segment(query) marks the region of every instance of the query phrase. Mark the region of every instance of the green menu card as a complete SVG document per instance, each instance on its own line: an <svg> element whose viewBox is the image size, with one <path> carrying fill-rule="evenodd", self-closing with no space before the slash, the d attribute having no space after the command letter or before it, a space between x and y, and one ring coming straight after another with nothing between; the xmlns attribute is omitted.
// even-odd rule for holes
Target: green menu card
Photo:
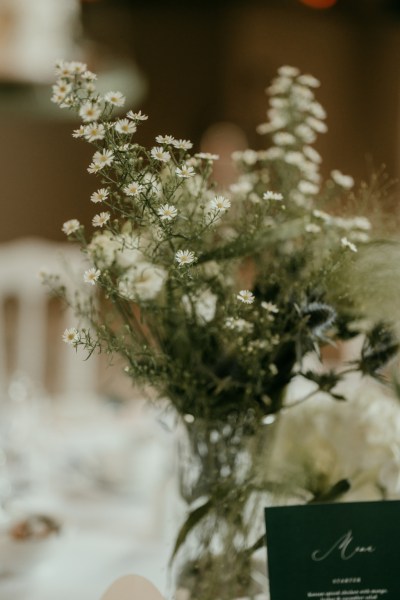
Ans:
<svg viewBox="0 0 400 600"><path fill-rule="evenodd" d="M268 565L271 600L400 600L400 501L385 501L329 504L266 508L265 513L267 538Z"/></svg>

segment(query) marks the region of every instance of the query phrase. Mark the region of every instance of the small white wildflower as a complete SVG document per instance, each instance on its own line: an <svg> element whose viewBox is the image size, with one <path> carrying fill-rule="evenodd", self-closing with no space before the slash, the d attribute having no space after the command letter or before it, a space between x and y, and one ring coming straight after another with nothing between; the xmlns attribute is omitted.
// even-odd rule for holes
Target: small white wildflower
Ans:
<svg viewBox="0 0 400 600"><path fill-rule="evenodd" d="M79 61L72 61L70 64L70 65L72 69L73 73L80 75L84 74L87 70L87 64L83 63Z"/></svg>
<svg viewBox="0 0 400 600"><path fill-rule="evenodd" d="M242 290L236 295L237 299L246 304L251 304L255 301L255 297L251 291L247 290Z"/></svg>
<svg viewBox="0 0 400 600"><path fill-rule="evenodd" d="M85 139L91 142L98 140L104 139L105 135L105 129L104 125L94 122L84 127L84 135Z"/></svg>
<svg viewBox="0 0 400 600"><path fill-rule="evenodd" d="M99 269L97 269L93 267L85 271L83 276L84 282L89 284L91 285L95 285L95 284L99 278L101 273Z"/></svg>
<svg viewBox="0 0 400 600"><path fill-rule="evenodd" d="M176 262L178 262L179 267L193 263L196 259L194 252L187 250L180 250L176 252L175 257Z"/></svg>
<svg viewBox="0 0 400 600"><path fill-rule="evenodd" d="M278 132L272 137L273 141L276 146L293 145L296 143L296 139L291 133L285 132Z"/></svg>
<svg viewBox="0 0 400 600"><path fill-rule="evenodd" d="M329 130L325 122L312 116L311 116L306 119L307 124L311 127L311 128L320 133L325 133Z"/></svg>
<svg viewBox="0 0 400 600"><path fill-rule="evenodd" d="M304 146L303 148L303 152L306 157L311 161L314 163L319 164L322 162L322 158L320 154L311 146Z"/></svg>
<svg viewBox="0 0 400 600"><path fill-rule="evenodd" d="M79 111L80 116L84 122L96 121L100 117L101 113L101 107L97 104L90 101L86 101L81 107Z"/></svg>
<svg viewBox="0 0 400 600"><path fill-rule="evenodd" d="M253 323L251 323L242 318L238 318L228 317L225 321L225 327L232 330L242 333L250 333L253 331L254 327Z"/></svg>
<svg viewBox="0 0 400 600"><path fill-rule="evenodd" d="M92 220L92 223L94 227L102 227L109 221L110 217L110 213L108 212L101 212L101 213L94 216Z"/></svg>
<svg viewBox="0 0 400 600"><path fill-rule="evenodd" d="M241 154L241 160L246 164L250 166L255 164L258 160L258 153L255 151L251 149L245 149Z"/></svg>
<svg viewBox="0 0 400 600"><path fill-rule="evenodd" d="M175 140L175 138L174 137L170 135L166 135L162 136L163 135L157 135L155 139L157 143L163 144L166 145L172 145Z"/></svg>
<svg viewBox="0 0 400 600"><path fill-rule="evenodd" d="M289 103L287 98L277 97L272 97L269 102L271 107L280 109L281 108L287 108Z"/></svg>
<svg viewBox="0 0 400 600"><path fill-rule="evenodd" d="M94 73L88 70L86 70L82 75L82 79L83 79L87 81L93 81L97 80L97 75Z"/></svg>
<svg viewBox="0 0 400 600"><path fill-rule="evenodd" d="M287 92L293 83L291 77L292 76L288 76L281 74L281 76L274 79L272 82L271 86L267 88L266 92L271 95L279 94L283 94Z"/></svg>
<svg viewBox="0 0 400 600"><path fill-rule="evenodd" d="M162 147L153 147L151 150L151 157L156 160L162 162L167 162L170 160L171 156L169 152L164 150Z"/></svg>
<svg viewBox="0 0 400 600"><path fill-rule="evenodd" d="M79 340L79 334L77 329L75 328L66 328L62 336L62 340L66 343L72 345L76 342L80 341Z"/></svg>
<svg viewBox="0 0 400 600"><path fill-rule="evenodd" d="M148 119L148 116L140 111L139 111L135 113L131 110L126 114L127 118L132 120L135 121L144 121Z"/></svg>
<svg viewBox="0 0 400 600"><path fill-rule="evenodd" d="M128 196L137 196L143 190L143 186L140 184L134 181L133 181L123 188L124 193Z"/></svg>
<svg viewBox="0 0 400 600"><path fill-rule="evenodd" d="M268 191L264 193L263 194L263 199L266 200L281 201L283 200L283 196L281 193L272 191Z"/></svg>
<svg viewBox="0 0 400 600"><path fill-rule="evenodd" d="M76 219L72 219L65 222L64 223L62 227L62 231L67 235L69 235L75 232L79 229L81 225L79 221Z"/></svg>
<svg viewBox="0 0 400 600"><path fill-rule="evenodd" d="M345 237L344 237L340 239L342 247L350 249L351 251L355 253L358 251L356 245L351 242Z"/></svg>
<svg viewBox="0 0 400 600"><path fill-rule="evenodd" d="M314 223L310 223L305 226L305 231L308 233L318 233L321 231L321 227L318 225Z"/></svg>
<svg viewBox="0 0 400 600"><path fill-rule="evenodd" d="M305 160L304 156L301 152L297 151L289 151L284 155L283 159L287 164L291 164L296 166L301 167L304 165Z"/></svg>
<svg viewBox="0 0 400 600"><path fill-rule="evenodd" d="M230 200L221 195L217 196L216 196L210 201L209 206L212 210L221 211L219 212L224 212L230 208L231 204Z"/></svg>
<svg viewBox="0 0 400 600"><path fill-rule="evenodd" d="M267 150L259 152L259 158L263 160L275 160L283 158L284 154L284 153L283 149L273 146Z"/></svg>
<svg viewBox="0 0 400 600"><path fill-rule="evenodd" d="M125 102L125 98L121 92L117 91L110 91L105 94L104 97L105 102L113 105L118 107L122 107L123 106Z"/></svg>
<svg viewBox="0 0 400 600"><path fill-rule="evenodd" d="M270 313L275 313L275 314L279 312L279 308L273 303L272 302L262 301L261 303L261 307Z"/></svg>
<svg viewBox="0 0 400 600"><path fill-rule="evenodd" d="M313 76L309 74L301 74L297 79L298 83L302 85L314 88L316 88L320 86L320 81L316 78Z"/></svg>
<svg viewBox="0 0 400 600"><path fill-rule="evenodd" d="M293 77L297 77L300 73L299 69L296 67L291 66L287 65L282 65L278 70L278 74L283 77L288 77L292 78Z"/></svg>
<svg viewBox="0 0 400 600"><path fill-rule="evenodd" d="M71 63L63 60L58 60L55 64L55 74L59 77L68 78L72 76L73 74L73 67Z"/></svg>
<svg viewBox="0 0 400 600"><path fill-rule="evenodd" d="M158 209L157 214L160 216L161 220L165 220L169 221L173 219L177 216L177 210L175 206L167 204L164 204Z"/></svg>
<svg viewBox="0 0 400 600"><path fill-rule="evenodd" d="M208 161L214 161L219 160L219 155L211 153L203 152L199 152L201 153L196 153L195 156L197 158Z"/></svg>
<svg viewBox="0 0 400 600"><path fill-rule="evenodd" d="M173 146L178 149L187 150L191 149L193 146L192 141L182 139L176 140L175 139L171 142Z"/></svg>
<svg viewBox="0 0 400 600"><path fill-rule="evenodd" d="M72 137L77 138L85 137L86 127L85 125L81 125L79 128L74 130L72 134Z"/></svg>
<svg viewBox="0 0 400 600"><path fill-rule="evenodd" d="M136 132L137 128L136 124L126 118L124 119L117 120L114 126L116 131L121 134L128 135L130 135Z"/></svg>
<svg viewBox="0 0 400 600"><path fill-rule="evenodd" d="M175 170L176 175L180 178L184 179L192 177L196 175L195 171L194 171L193 167L185 163L185 164L181 165L181 167L177 167Z"/></svg>
<svg viewBox="0 0 400 600"><path fill-rule="evenodd" d="M295 132L298 137L306 144L310 144L316 141L317 137L313 129L308 125L304 123L301 124L295 127Z"/></svg>
<svg viewBox="0 0 400 600"><path fill-rule="evenodd" d="M313 92L307 87L299 84L294 84L292 87L292 92L293 96L296 96L309 101L313 100L314 96Z"/></svg>
<svg viewBox="0 0 400 600"><path fill-rule="evenodd" d="M368 231L371 229L371 222L365 217L361 216L357 216L353 218L353 224L354 228L363 230Z"/></svg>
<svg viewBox="0 0 400 600"><path fill-rule="evenodd" d="M302 180L298 183L298 187L299 191L303 194L308 194L313 195L318 194L319 190L319 186L316 185L308 181Z"/></svg>
<svg viewBox="0 0 400 600"><path fill-rule="evenodd" d="M315 101L310 104L309 103L308 109L311 114L316 118L321 120L325 119L327 115L325 110L320 103L319 103Z"/></svg>
<svg viewBox="0 0 400 600"><path fill-rule="evenodd" d="M68 83L62 80L58 80L56 84L52 86L52 90L54 95L59 96L63 98L72 90L72 86L71 83Z"/></svg>
<svg viewBox="0 0 400 600"><path fill-rule="evenodd" d="M98 203L103 202L108 199L109 193L109 189L105 188L101 188L95 192L91 195L90 200L94 203Z"/></svg>
<svg viewBox="0 0 400 600"><path fill-rule="evenodd" d="M239 194L247 194L251 191L253 187L251 183L246 180L242 180L230 185L229 188L232 193Z"/></svg>
<svg viewBox="0 0 400 600"><path fill-rule="evenodd" d="M338 170L334 170L331 172L331 176L334 182L341 187L345 189L351 189L354 185L354 180L351 176L345 175Z"/></svg>
<svg viewBox="0 0 400 600"><path fill-rule="evenodd" d="M105 149L102 152L98 151L94 154L92 162L88 169L90 173L98 171L102 169L106 166L110 166L113 162L114 156L113 151Z"/></svg>

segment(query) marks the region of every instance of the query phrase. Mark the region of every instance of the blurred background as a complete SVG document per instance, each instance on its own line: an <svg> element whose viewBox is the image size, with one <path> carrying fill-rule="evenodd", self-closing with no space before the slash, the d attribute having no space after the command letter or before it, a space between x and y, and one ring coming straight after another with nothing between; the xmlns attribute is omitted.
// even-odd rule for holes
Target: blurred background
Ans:
<svg viewBox="0 0 400 600"><path fill-rule="evenodd" d="M93 153L90 144L72 138L71 133L78 125L73 116L49 102L55 61L60 58L86 62L91 70L99 74L99 91L120 90L127 96L127 108L140 109L151 117L139 130L139 142L152 145L158 133L193 140L196 149L220 154L215 177L223 184L229 183L231 151L252 147L259 150L267 140L256 133L256 126L265 120L267 104L265 89L280 66L287 63L315 76L322 82L316 97L328 111L328 134L320 137L316 147L324 157L323 174L335 167L359 180L369 177L370 171L385 165L392 179L400 175L400 123L399 65L400 51L400 0L188 0L0 0L0 165L2 217L0 221L0 293L5 301L4 311L0 311L0 337L8 340L4 370L11 374L18 367L38 379L38 369L45 369L45 384L52 392L57 386L54 375L60 362L65 370L59 324L47 327L45 335L32 310L37 311L38 300L19 328L18 342L12 332L18 319L18 304L10 298L17 295L22 284L28 289L27 276L36 277L38 261L46 265L56 246L49 245L31 252L12 246L15 240L32 238L53 243L66 240L61 231L62 222L75 217L88 226L93 215L93 207L88 200L96 185L86 169ZM46 366L39 365L39 353L28 339L47 347ZM9 270L21 282L12 288L6 286ZM105 389L108 371L102 371L96 388ZM85 385L75 372L75 389ZM57 305L52 314L59 315Z"/></svg>

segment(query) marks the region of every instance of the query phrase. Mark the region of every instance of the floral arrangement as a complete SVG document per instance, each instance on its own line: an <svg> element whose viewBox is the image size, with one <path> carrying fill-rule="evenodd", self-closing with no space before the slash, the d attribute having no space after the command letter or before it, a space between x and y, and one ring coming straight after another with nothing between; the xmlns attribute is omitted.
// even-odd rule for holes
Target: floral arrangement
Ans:
<svg viewBox="0 0 400 600"><path fill-rule="evenodd" d="M344 206L363 206L371 189L364 184L355 190L353 178L336 170L323 182L319 169L322 158L313 146L318 134L327 131L325 111L314 95L319 81L293 67L283 66L267 91L269 96L268 121L259 126L258 133L272 137L272 144L264 150L236 152L233 156L239 175L229 189L221 190L213 180L213 164L219 156L202 152L192 153L191 141L159 134L150 150L134 141L138 129L148 116L131 110L121 116L124 99L122 92L111 91L101 96L95 88L96 76L80 63L58 62L52 100L62 108L76 111L84 123L72 134L96 148L88 169L100 182L89 200L98 207L90 232L74 217L61 227L70 240L80 244L89 264L83 275L87 293L71 294L54 275L45 276L48 284L74 307L79 324L64 331L64 341L91 352L119 353L124 359L126 373L138 384L149 384L171 403L182 418L199 461L200 475L212 462L217 483L204 504L193 509L178 536L176 551L197 525L211 519L211 509L223 506L224 519L238 526L238 514L244 514L246 503L256 489L269 489L267 474L255 486L254 469L261 446L252 447L253 458L245 469L240 451L243 439L254 441L261 431L262 436L287 406L287 386L301 377L309 382L312 388L289 405L294 406L321 392L338 401L345 400L337 385L352 371L380 378L382 368L397 352L398 344L388 322L367 320L351 292L351 277L345 277L373 236L371 223L365 214L343 216ZM310 367L307 357L311 354L321 357L322 348L363 333L365 339L359 357L344 368ZM204 494L204 483L199 476L187 495L190 503ZM241 539L242 568L251 552L260 546L260 540L246 545ZM317 490L321 497L332 497L327 490ZM203 566L210 576L208 557ZM237 543L228 534L224 542ZM243 494L234 499L239 485ZM348 487L332 487L339 493ZM203 547L210 542L203 534ZM227 498L234 508L227 510ZM202 589L199 597L208 597Z"/></svg>

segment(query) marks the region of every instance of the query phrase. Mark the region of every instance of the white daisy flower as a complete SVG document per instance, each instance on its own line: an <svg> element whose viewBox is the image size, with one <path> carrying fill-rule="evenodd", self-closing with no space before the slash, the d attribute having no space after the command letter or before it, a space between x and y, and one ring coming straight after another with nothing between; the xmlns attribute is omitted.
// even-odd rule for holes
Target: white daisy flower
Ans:
<svg viewBox="0 0 400 600"><path fill-rule="evenodd" d="M168 151L164 151L163 147L153 147L151 150L151 157L156 160L162 162L167 162L170 160L171 156L169 152Z"/></svg>
<svg viewBox="0 0 400 600"><path fill-rule="evenodd" d="M251 304L255 301L255 297L251 291L247 290L242 290L236 295L237 299L246 304Z"/></svg>
<svg viewBox="0 0 400 600"><path fill-rule="evenodd" d="M188 140L180 139L178 140L173 140L172 143L173 146L178 149L187 150L191 149L193 146L192 142Z"/></svg>
<svg viewBox="0 0 400 600"><path fill-rule="evenodd" d="M230 208L231 204L230 200L221 195L217 195L219 196L216 196L210 201L209 206L212 210L215 210L220 212L224 212Z"/></svg>
<svg viewBox="0 0 400 600"><path fill-rule="evenodd" d="M72 137L77 138L85 137L86 127L85 125L81 125L79 128L74 130L72 134Z"/></svg>
<svg viewBox="0 0 400 600"><path fill-rule="evenodd" d="M313 195L318 194L319 190L319 186L314 184L315 183L308 182L310 181L301 180L298 185L298 187L299 191L303 194L308 194Z"/></svg>
<svg viewBox="0 0 400 600"><path fill-rule="evenodd" d="M193 252L189 250L178 250L175 255L175 259L178 264L179 267L191 264L192 263L196 260L196 256L195 256L194 252Z"/></svg>
<svg viewBox="0 0 400 600"><path fill-rule="evenodd" d="M79 114L84 122L97 121L100 116L102 111L100 106L96 103L90 102L92 101L87 101L80 107Z"/></svg>
<svg viewBox="0 0 400 600"><path fill-rule="evenodd" d="M268 191L264 193L263 194L263 199L266 200L282 201L283 200L283 196L281 193L272 191Z"/></svg>
<svg viewBox="0 0 400 600"><path fill-rule="evenodd" d="M354 185L354 180L351 176L345 175L338 170L334 170L331 172L331 176L334 182L341 187L345 189L351 189Z"/></svg>
<svg viewBox="0 0 400 600"><path fill-rule="evenodd" d="M76 219L72 219L65 222L64 223L62 227L62 231L67 235L70 235L75 232L79 229L81 225L79 221Z"/></svg>
<svg viewBox="0 0 400 600"><path fill-rule="evenodd" d="M94 203L98 203L103 202L108 199L109 193L109 189L105 188L101 188L95 192L91 195L90 200Z"/></svg>
<svg viewBox="0 0 400 600"><path fill-rule="evenodd" d="M175 206L167 204L164 204L159 208L157 212L161 219L162 220L166 220L170 221L171 220L177 216L177 210Z"/></svg>
<svg viewBox="0 0 400 600"><path fill-rule="evenodd" d="M188 164L184 164L180 167L175 168L175 172L178 177L183 179L192 177L196 174L192 166L189 166Z"/></svg>
<svg viewBox="0 0 400 600"><path fill-rule="evenodd" d="M108 212L101 212L101 213L94 216L92 220L92 223L94 227L102 227L109 221L110 217L110 213Z"/></svg>
<svg viewBox="0 0 400 600"><path fill-rule="evenodd" d="M128 135L130 135L136 132L137 128L136 124L126 118L125 119L121 119L116 122L114 126L116 131L121 134Z"/></svg>
<svg viewBox="0 0 400 600"><path fill-rule="evenodd" d="M219 155L205 152L195 153L195 158L197 158L208 161L215 161L220 159Z"/></svg>
<svg viewBox="0 0 400 600"><path fill-rule="evenodd" d="M347 248L353 252L355 253L358 251L356 245L351 242L345 237L344 237L340 239L342 247Z"/></svg>
<svg viewBox="0 0 400 600"><path fill-rule="evenodd" d="M60 80L56 82L56 84L52 86L52 90L54 95L60 96L64 98L72 89L72 84L64 81Z"/></svg>
<svg viewBox="0 0 400 600"><path fill-rule="evenodd" d="M85 139L91 142L98 140L104 139L105 135L105 129L104 125L96 122L87 125L84 129L84 135Z"/></svg>
<svg viewBox="0 0 400 600"><path fill-rule="evenodd" d="M101 273L99 269L97 269L93 267L84 272L83 278L84 282L89 284L94 286L100 276Z"/></svg>
<svg viewBox="0 0 400 600"><path fill-rule="evenodd" d="M77 61L72 61L70 64L73 71L73 73L80 75L81 75L87 71L87 64Z"/></svg>
<svg viewBox="0 0 400 600"><path fill-rule="evenodd" d="M318 233L321 231L321 227L318 225L314 223L310 223L305 226L305 231L308 233Z"/></svg>
<svg viewBox="0 0 400 600"><path fill-rule="evenodd" d="M105 102L113 105L118 107L122 107L123 106L125 102L125 98L123 94L121 92L117 91L110 91L105 94L104 97Z"/></svg>
<svg viewBox="0 0 400 600"><path fill-rule="evenodd" d="M113 152L110 150L104 149L104 150L96 152L93 157L92 164L93 165L97 166L99 170L105 167L105 166L109 166L113 163L114 156Z"/></svg>
<svg viewBox="0 0 400 600"><path fill-rule="evenodd" d="M282 65L278 70L278 74L283 77L297 77L300 73L299 69L296 67L291 66L287 65Z"/></svg>
<svg viewBox="0 0 400 600"><path fill-rule="evenodd" d="M261 307L270 313L275 313L275 314L279 312L279 309L274 303L270 302L265 301L261 302Z"/></svg>
<svg viewBox="0 0 400 600"><path fill-rule="evenodd" d="M62 340L66 343L72 345L76 342L80 341L79 340L79 334L77 329L75 328L66 328L62 336Z"/></svg>
<svg viewBox="0 0 400 600"><path fill-rule="evenodd" d="M88 70L86 70L82 75L82 79L86 80L87 81L93 81L97 80L97 74L94 73Z"/></svg>
<svg viewBox="0 0 400 600"><path fill-rule="evenodd" d="M170 135L166 135L162 136L163 135L157 135L155 139L157 143L168 145L170 145L174 143L175 139L174 137Z"/></svg>
<svg viewBox="0 0 400 600"><path fill-rule="evenodd" d="M136 196L143 190L143 186L140 184L134 181L133 181L123 188L124 193L128 196L132 196L130 197Z"/></svg>
<svg viewBox="0 0 400 600"><path fill-rule="evenodd" d="M144 121L148 119L148 116L139 111L135 113L131 110L126 114L127 118L136 121Z"/></svg>
<svg viewBox="0 0 400 600"><path fill-rule="evenodd" d="M294 145L296 142L296 138L291 133L285 132L278 132L272 137L273 141L276 146L290 145Z"/></svg>
<svg viewBox="0 0 400 600"><path fill-rule="evenodd" d="M73 67L72 63L62 60L58 60L55 64L55 74L59 77L68 78L72 76L74 71L73 72Z"/></svg>

